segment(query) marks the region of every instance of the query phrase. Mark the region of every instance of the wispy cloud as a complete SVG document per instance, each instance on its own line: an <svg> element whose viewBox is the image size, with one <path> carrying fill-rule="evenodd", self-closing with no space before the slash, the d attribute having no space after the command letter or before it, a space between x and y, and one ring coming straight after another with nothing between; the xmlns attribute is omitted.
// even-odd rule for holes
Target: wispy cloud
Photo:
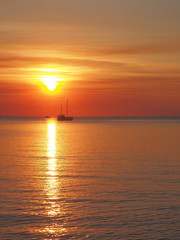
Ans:
<svg viewBox="0 0 180 240"><path fill-rule="evenodd" d="M105 46L103 47L99 46L99 48L88 50L87 48L87 52L84 53L88 55L103 56L123 55L133 55L152 54L168 54L179 53L180 51L180 45L178 41L174 42L172 42L166 43L162 42L151 44L153 43L147 44L132 45L126 46L115 46L117 47Z"/></svg>
<svg viewBox="0 0 180 240"><path fill-rule="evenodd" d="M3 95L10 95L8 94L13 95L11 94L20 95L25 95L34 93L38 91L37 86L33 85L34 84L20 83L11 83L3 82L1 83L0 84L0 94Z"/></svg>

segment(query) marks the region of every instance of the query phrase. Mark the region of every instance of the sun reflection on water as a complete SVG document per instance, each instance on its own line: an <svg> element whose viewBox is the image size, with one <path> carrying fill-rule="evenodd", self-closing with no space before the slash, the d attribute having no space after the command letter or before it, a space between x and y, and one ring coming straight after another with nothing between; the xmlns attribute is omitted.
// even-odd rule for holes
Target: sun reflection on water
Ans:
<svg viewBox="0 0 180 240"><path fill-rule="evenodd" d="M59 208L59 204L56 203L56 199L58 199L59 185L59 183L57 173L57 168L56 149L56 125L55 121L52 120L48 122L48 133L47 152L48 159L47 172L47 183L46 185L47 189L46 189L49 201L48 206L48 215L53 217L58 215L60 210Z"/></svg>
<svg viewBox="0 0 180 240"><path fill-rule="evenodd" d="M55 175L57 166L56 157L56 123L51 121L48 124L48 144L47 148L48 162L48 174L51 175Z"/></svg>
<svg viewBox="0 0 180 240"><path fill-rule="evenodd" d="M49 123L48 121L48 150L47 148L48 152L48 157L51 158L55 158L56 154L56 125L54 121L53 123L52 119Z"/></svg>
<svg viewBox="0 0 180 240"><path fill-rule="evenodd" d="M60 200L61 199L60 195L61 183L59 177L59 164L57 160L57 152L56 129L56 121L51 119L47 121L47 132L46 151L47 157L46 172L46 176L44 184L44 189L46 197L45 198L44 203L46 207L45 206L45 210L44 214L49 218L46 225L38 228L38 232L40 232L46 236L47 236L49 240L51 236L54 239L67 233L67 229L65 226L67 221L59 222L59 220L63 219L64 212L62 207L64 206Z"/></svg>

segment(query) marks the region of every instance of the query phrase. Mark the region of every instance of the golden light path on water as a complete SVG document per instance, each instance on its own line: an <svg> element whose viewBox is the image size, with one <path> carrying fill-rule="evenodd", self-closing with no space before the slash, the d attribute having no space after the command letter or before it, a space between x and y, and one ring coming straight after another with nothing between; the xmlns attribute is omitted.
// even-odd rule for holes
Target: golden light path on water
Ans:
<svg viewBox="0 0 180 240"><path fill-rule="evenodd" d="M48 159L47 168L47 175L45 187L46 186L45 192L46 190L47 200L47 215L52 218L51 224L44 229L42 231L48 234L52 234L53 236L57 236L58 234L63 232L67 230L63 227L64 226L53 222L53 219L58 217L62 214L61 209L60 203L57 201L59 196L58 197L60 190L60 184L57 171L58 169L56 154L57 153L56 146L56 121L54 120L49 120L47 126L47 155Z"/></svg>
<svg viewBox="0 0 180 240"><path fill-rule="evenodd" d="M47 171L48 179L48 194L50 199L57 199L57 194L58 194L57 190L58 186L58 180L56 174L57 170L56 147L56 126L55 122L50 121L48 124L48 142L47 146L48 164L48 173ZM55 209L52 207L52 211L48 214L52 215L55 215L56 213Z"/></svg>

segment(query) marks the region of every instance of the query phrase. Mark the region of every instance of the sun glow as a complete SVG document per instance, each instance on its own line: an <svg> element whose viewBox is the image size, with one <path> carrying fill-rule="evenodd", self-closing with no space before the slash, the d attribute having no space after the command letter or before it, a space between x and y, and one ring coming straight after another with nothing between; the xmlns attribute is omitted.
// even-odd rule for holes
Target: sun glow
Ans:
<svg viewBox="0 0 180 240"><path fill-rule="evenodd" d="M41 77L41 79L42 83L46 86L49 91L54 91L58 85L60 80L58 77L54 76L45 76Z"/></svg>
<svg viewBox="0 0 180 240"><path fill-rule="evenodd" d="M38 72L40 71L42 73L38 74L38 78L40 79L41 84L45 86L47 91L53 92L55 91L60 83L61 82L65 80L61 77L60 78L60 74L63 74L61 73L65 71L59 69L55 67L46 67L48 68L44 68L36 69L37 73Z"/></svg>

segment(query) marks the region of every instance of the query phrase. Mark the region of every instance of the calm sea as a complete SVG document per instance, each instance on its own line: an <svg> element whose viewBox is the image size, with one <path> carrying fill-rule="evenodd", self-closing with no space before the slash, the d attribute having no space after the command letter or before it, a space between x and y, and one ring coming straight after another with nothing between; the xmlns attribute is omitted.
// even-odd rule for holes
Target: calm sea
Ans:
<svg viewBox="0 0 180 240"><path fill-rule="evenodd" d="M0 118L0 125L0 240L67 239L122 240L171 240L180 239L180 130L180 118L75 118L73 122L58 122L54 119L28 118Z"/></svg>

